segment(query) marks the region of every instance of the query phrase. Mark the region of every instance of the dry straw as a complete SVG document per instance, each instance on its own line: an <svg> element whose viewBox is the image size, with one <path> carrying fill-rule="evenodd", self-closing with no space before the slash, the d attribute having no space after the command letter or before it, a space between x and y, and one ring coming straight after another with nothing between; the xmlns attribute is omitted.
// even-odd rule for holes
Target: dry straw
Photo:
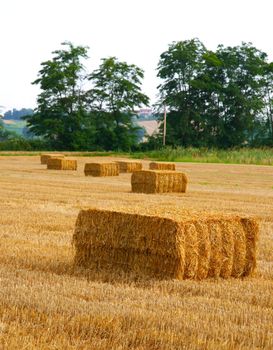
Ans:
<svg viewBox="0 0 273 350"><path fill-rule="evenodd" d="M54 153L56 154L41 154L40 158L41 162L41 164L47 164L48 159L63 158L66 156L62 154Z"/></svg>
<svg viewBox="0 0 273 350"><path fill-rule="evenodd" d="M77 161L75 160L71 160L59 158L49 158L47 162L47 169L62 170L77 170Z"/></svg>
<svg viewBox="0 0 273 350"><path fill-rule="evenodd" d="M149 165L149 169L154 170L173 170L174 172L175 168L175 163L158 162L151 162Z"/></svg>
<svg viewBox="0 0 273 350"><path fill-rule="evenodd" d="M138 171L133 173L131 178L132 192L141 193L153 193L176 192L186 192L187 185L188 181L186 176L183 172L169 171L145 170L141 170L143 171Z"/></svg>
<svg viewBox="0 0 273 350"><path fill-rule="evenodd" d="M85 164L84 172L86 176L94 176L98 177L109 176L115 176L119 175L119 167L117 163L112 162L106 163L108 162L101 162L99 163L89 163Z"/></svg>
<svg viewBox="0 0 273 350"><path fill-rule="evenodd" d="M126 271L153 277L183 279L204 279L209 277L218 278L241 277L251 275L256 268L256 247L259 228L255 219L243 217L204 213L193 213L180 210L168 213L163 209L152 212L145 210L145 216L134 208L135 213L124 209L117 211L92 209L80 211L77 219L75 231L73 237L73 242L75 249L75 263L81 266L98 269L102 268Z"/></svg>
<svg viewBox="0 0 273 350"><path fill-rule="evenodd" d="M142 164L141 162L125 161L118 161L117 163L119 166L119 172L122 173L133 173L131 172L142 170Z"/></svg>

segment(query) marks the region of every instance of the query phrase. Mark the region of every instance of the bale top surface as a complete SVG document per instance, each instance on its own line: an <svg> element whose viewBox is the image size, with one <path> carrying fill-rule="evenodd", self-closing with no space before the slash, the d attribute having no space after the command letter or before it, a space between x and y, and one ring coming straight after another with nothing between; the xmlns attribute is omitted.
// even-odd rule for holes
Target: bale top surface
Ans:
<svg viewBox="0 0 273 350"><path fill-rule="evenodd" d="M90 162L85 164L85 170L94 170L94 168L99 168L97 169L104 168L117 168L118 170L118 164L114 162Z"/></svg>
<svg viewBox="0 0 273 350"><path fill-rule="evenodd" d="M119 206L112 209L98 209L96 208L84 209L81 211L88 212L104 212L106 211L114 213L121 213L133 215L139 215L153 217L164 218L179 222L207 221L208 220L239 220L243 217L241 216L231 214L227 214L220 212L193 210L194 209L188 210L177 207L163 206L158 207L154 206L147 206L136 206L132 207L126 206ZM250 216L242 216L245 218L250 218Z"/></svg>
<svg viewBox="0 0 273 350"><path fill-rule="evenodd" d="M104 164L109 165L114 165L112 164L116 165L117 164L116 162L108 161L101 161L97 162L99 161L93 161L95 162L89 162L84 164L87 165L95 165L93 164L100 165L106 165Z"/></svg>
<svg viewBox="0 0 273 350"><path fill-rule="evenodd" d="M166 170L164 169L168 170L166 169L174 170L176 169L176 165L173 161L172 163L170 162L150 162L149 167L151 169Z"/></svg>
<svg viewBox="0 0 273 350"><path fill-rule="evenodd" d="M149 169L145 170L147 169L143 170L140 170L136 172L143 173L148 173L155 174L159 174L159 176L161 176L165 174L176 174L183 173L178 171L172 170L165 170Z"/></svg>
<svg viewBox="0 0 273 350"><path fill-rule="evenodd" d="M124 160L122 161L115 161L116 163L121 164L142 164L142 162L137 160L136 161L132 160Z"/></svg>
<svg viewBox="0 0 273 350"><path fill-rule="evenodd" d="M155 165L175 165L175 162L165 162L161 161L163 162L157 161L153 161L155 162L150 162L150 164Z"/></svg>

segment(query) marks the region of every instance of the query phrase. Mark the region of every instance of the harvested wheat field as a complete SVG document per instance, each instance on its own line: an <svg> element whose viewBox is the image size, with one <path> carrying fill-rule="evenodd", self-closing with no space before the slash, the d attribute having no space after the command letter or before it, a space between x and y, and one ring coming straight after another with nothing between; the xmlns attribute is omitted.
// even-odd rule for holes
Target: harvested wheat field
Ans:
<svg viewBox="0 0 273 350"><path fill-rule="evenodd" d="M40 163L40 156L22 157L0 157L0 207L1 215L0 240L0 349L153 349L273 349L273 167L261 166L176 163L177 170L185 173L191 179L187 193L170 193L150 195L131 193L130 174L122 174L116 177L84 177L84 164L88 161L100 162L102 158L78 158L78 171L46 170ZM130 211L140 207L144 210L167 207L193 211L201 210L219 212L229 215L249 216L260 219L260 232L258 244L257 269L253 276L242 278L210 278L203 281L142 278L138 276L80 267L73 262L75 252L71 243L77 217L81 209L97 208L104 210L118 210L125 207ZM108 158L103 157L104 161L125 160L120 158ZM148 168L148 162L143 161L144 168Z"/></svg>

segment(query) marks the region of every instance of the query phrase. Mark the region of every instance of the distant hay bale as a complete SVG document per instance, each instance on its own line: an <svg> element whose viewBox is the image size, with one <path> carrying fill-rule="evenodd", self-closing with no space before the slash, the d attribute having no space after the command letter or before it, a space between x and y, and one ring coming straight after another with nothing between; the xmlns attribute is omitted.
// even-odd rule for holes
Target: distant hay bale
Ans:
<svg viewBox="0 0 273 350"><path fill-rule="evenodd" d="M40 158L41 162L41 164L47 164L48 159L53 158L51 159L60 158L64 158L65 156L66 155L55 153L53 154L41 154Z"/></svg>
<svg viewBox="0 0 273 350"><path fill-rule="evenodd" d="M85 164L84 172L86 176L94 176L98 177L109 176L118 176L119 174L119 166L117 163L111 162L100 162L94 163L96 162L92 163L89 163Z"/></svg>
<svg viewBox="0 0 273 350"><path fill-rule="evenodd" d="M143 171L138 171L133 173L131 178L132 192L141 193L153 193L176 192L186 192L187 185L188 181L186 176L183 172L169 171L145 170L141 170Z"/></svg>
<svg viewBox="0 0 273 350"><path fill-rule="evenodd" d="M115 162L119 165L119 172L122 173L131 173L137 171L142 170L142 164L141 162L125 161L119 161Z"/></svg>
<svg viewBox="0 0 273 350"><path fill-rule="evenodd" d="M72 160L59 158L49 158L47 161L47 169L56 170L77 170L77 162L76 160Z"/></svg>
<svg viewBox="0 0 273 350"><path fill-rule="evenodd" d="M75 265L97 269L123 270L122 271L162 278L188 279L223 278L249 276L254 272L256 265L256 247L259 228L255 219L243 217L184 211L178 209L171 212L159 208L144 210L145 215L141 214L141 209L133 208L124 208L117 211L92 209L79 211L73 238L73 244L75 248Z"/></svg>
<svg viewBox="0 0 273 350"><path fill-rule="evenodd" d="M149 169L154 170L170 170L175 171L176 167L175 168L175 163L159 162L151 162L149 165Z"/></svg>

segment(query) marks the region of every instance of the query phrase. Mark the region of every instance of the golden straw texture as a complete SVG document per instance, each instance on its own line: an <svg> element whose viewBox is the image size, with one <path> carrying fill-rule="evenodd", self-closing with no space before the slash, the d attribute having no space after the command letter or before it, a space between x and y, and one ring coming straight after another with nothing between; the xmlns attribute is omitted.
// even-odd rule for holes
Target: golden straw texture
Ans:
<svg viewBox="0 0 273 350"><path fill-rule="evenodd" d="M109 176L118 176L119 174L119 166L117 163L111 162L101 162L99 163L89 163L85 164L84 172L86 176L94 176L98 177Z"/></svg>
<svg viewBox="0 0 273 350"><path fill-rule="evenodd" d="M77 161L75 160L62 159L54 158L49 158L47 162L47 169L62 170L77 170Z"/></svg>
<svg viewBox="0 0 273 350"><path fill-rule="evenodd" d="M174 172L175 168L176 170L175 163L158 162L151 162L149 165L149 169L154 170L173 170Z"/></svg>
<svg viewBox="0 0 273 350"><path fill-rule="evenodd" d="M188 180L185 174L181 172L171 171L144 170L138 171L133 173L131 178L132 192L141 193L153 193L176 192L186 192Z"/></svg>
<svg viewBox="0 0 273 350"><path fill-rule="evenodd" d="M58 158L63 158L66 156L62 154L54 153L56 154L41 154L40 158L41 162L41 164L47 164L48 159L53 158L51 159Z"/></svg>
<svg viewBox="0 0 273 350"><path fill-rule="evenodd" d="M256 266L256 244L259 228L255 219L243 217L208 213L204 212L193 212L177 210L172 212L145 210L145 215L140 213L140 209L134 213L125 208L119 211L91 209L80 211L76 223L75 231L73 237L73 242L75 249L75 261L76 265L98 269L102 268L120 270L153 277L183 279L204 279L210 277L216 278L220 277L225 278L247 276L252 274Z"/></svg>
<svg viewBox="0 0 273 350"><path fill-rule="evenodd" d="M117 163L119 166L119 172L122 173L133 173L131 172L142 170L142 164L141 162L125 161L118 161Z"/></svg>

